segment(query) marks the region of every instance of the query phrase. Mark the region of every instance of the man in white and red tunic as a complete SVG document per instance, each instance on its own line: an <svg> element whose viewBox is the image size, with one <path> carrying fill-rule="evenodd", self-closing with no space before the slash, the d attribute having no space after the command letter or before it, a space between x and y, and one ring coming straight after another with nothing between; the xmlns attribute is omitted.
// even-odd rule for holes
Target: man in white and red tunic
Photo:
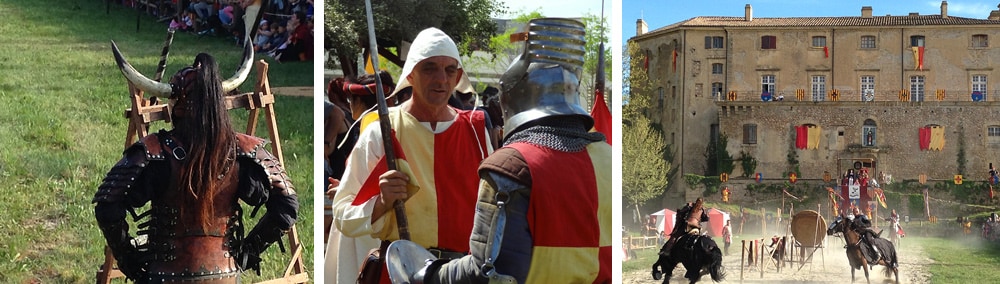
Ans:
<svg viewBox="0 0 1000 284"><path fill-rule="evenodd" d="M468 76L464 76L458 50L453 40L435 27L423 31L414 39L394 94L408 87L412 87L412 98L397 107L390 108L388 114L393 130L394 149L400 170L387 171L380 127L368 127L363 130L347 162L347 167L333 203L333 224L347 237L369 236L386 241L399 240L399 235L392 204L397 200L404 200L412 241L442 257L457 258L469 253L469 236L472 231L479 179L477 173L478 165L493 150L488 135L484 113L480 111L464 111L448 106L447 102L455 91L466 92L472 91ZM383 283L388 283L383 270Z"/></svg>

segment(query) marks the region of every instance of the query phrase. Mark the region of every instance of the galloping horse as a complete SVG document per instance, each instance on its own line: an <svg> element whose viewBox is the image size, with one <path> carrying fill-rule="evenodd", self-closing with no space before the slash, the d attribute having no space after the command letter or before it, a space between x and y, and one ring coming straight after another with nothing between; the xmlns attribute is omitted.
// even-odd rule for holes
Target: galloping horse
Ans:
<svg viewBox="0 0 1000 284"><path fill-rule="evenodd" d="M661 249L658 260L652 265L652 275L655 280L660 280L663 274L658 267L662 268L666 276L663 280L664 284L669 283L669 280L672 276L672 272L678 263L682 263L687 271L684 276L692 283L699 281L702 275L709 274L714 282L720 282L724 280L725 276L725 270L722 264L722 253L718 246L710 237L701 235L689 234L684 234L671 249L668 257L666 252Z"/></svg>
<svg viewBox="0 0 1000 284"><path fill-rule="evenodd" d="M872 240L881 252L882 256L876 263L870 263L862 251L862 246L868 246L861 243L861 236L853 227L851 222L845 221L843 217L838 217L829 227L827 231L828 236L837 233L841 233L846 243L846 253L851 267L852 283L855 278L855 270L861 269L864 270L866 279L870 284L869 273L869 265L881 265L885 267L884 274L886 278L895 275L895 283L899 283L898 272L898 261L895 249L892 243L887 240L879 238Z"/></svg>
<svg viewBox="0 0 1000 284"><path fill-rule="evenodd" d="M901 234L900 236L901 229L897 219L895 218L888 218L886 219L889 223L890 233L890 240L893 244L893 245L898 247L899 245Z"/></svg>

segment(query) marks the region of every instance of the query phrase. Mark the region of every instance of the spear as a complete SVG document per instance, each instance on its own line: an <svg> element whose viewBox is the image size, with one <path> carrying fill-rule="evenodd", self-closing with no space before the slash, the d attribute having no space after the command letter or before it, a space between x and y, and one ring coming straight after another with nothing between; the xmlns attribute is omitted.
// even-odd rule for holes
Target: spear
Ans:
<svg viewBox="0 0 1000 284"><path fill-rule="evenodd" d="M383 84L380 77L376 73L375 79L378 114L383 142L386 162L388 170L396 170L397 168L393 146L393 141L391 135L391 125L388 116L388 111L383 88ZM365 0L368 28L369 50L369 55L373 66L379 66L377 49L371 0ZM410 240L407 219L405 213L405 209L403 200L395 200L393 207L396 217L400 239L406 240Z"/></svg>

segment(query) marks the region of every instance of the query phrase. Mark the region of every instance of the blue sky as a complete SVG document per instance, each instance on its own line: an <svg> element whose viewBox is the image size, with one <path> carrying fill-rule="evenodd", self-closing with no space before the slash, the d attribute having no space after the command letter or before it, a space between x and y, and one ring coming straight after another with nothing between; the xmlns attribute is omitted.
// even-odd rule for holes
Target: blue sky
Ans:
<svg viewBox="0 0 1000 284"><path fill-rule="evenodd" d="M871 6L875 16L894 15L906 15L915 11L922 15L931 14L940 14L940 1L919 0L915 1L905 0L860 1L774 0L739 1L725 0L694 1L686 0L622 0L622 39L627 40L635 35L637 19L642 18L647 22L650 31L698 16L744 16L744 6L751 3L754 17L793 17L816 16L860 16L862 6ZM969 1L953 0L948 2L948 16L985 19L991 11L997 9L997 1Z"/></svg>

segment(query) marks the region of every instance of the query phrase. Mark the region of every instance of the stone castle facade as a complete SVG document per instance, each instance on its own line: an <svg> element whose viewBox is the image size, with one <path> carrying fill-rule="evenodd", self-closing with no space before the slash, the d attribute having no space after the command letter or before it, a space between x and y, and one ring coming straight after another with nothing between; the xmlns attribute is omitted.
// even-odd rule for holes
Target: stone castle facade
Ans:
<svg viewBox="0 0 1000 284"><path fill-rule="evenodd" d="M680 171L667 190L664 207L675 208L700 194L679 179L686 173L705 174L705 149L709 142L723 134L729 139L727 150L735 159L744 151L758 161L756 170L768 180L780 183L786 173L797 167L800 180L821 180L827 172L835 179L855 161L864 160L866 165L897 180L914 179L924 173L930 180L949 181L963 169L967 181L985 181L989 162L1000 163L1000 68L994 67L1000 64L1000 10L984 11L985 20L948 16L946 0L939 15L874 16L872 7L862 7L860 16L828 17L753 18L751 5L746 5L744 17L696 17L648 32L642 19L637 22L637 35L629 40L638 44L648 59L645 68L653 82L654 121L662 125L666 143L675 156L671 167ZM743 173L738 160L732 177Z"/></svg>

